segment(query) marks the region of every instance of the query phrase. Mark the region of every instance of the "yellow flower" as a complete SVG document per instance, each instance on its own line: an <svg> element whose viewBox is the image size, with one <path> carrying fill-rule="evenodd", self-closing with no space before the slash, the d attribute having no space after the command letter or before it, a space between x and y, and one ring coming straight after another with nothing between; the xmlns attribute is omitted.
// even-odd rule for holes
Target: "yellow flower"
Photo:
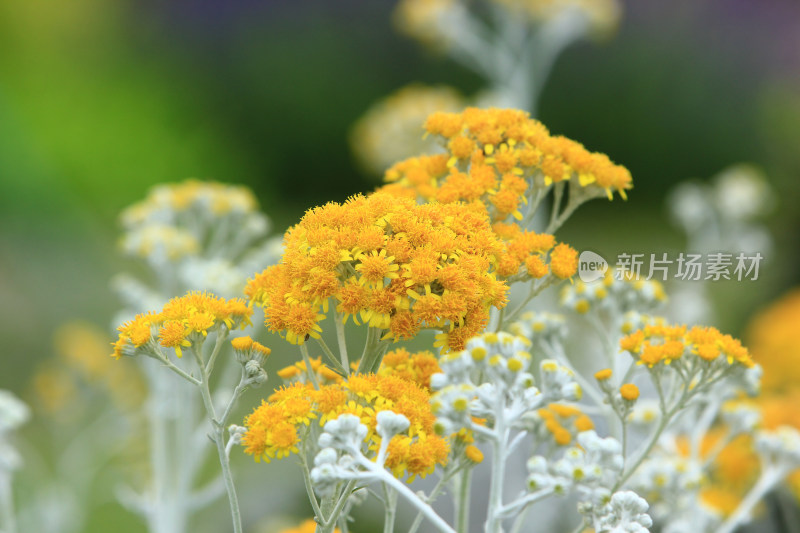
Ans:
<svg viewBox="0 0 800 533"><path fill-rule="evenodd" d="M685 359L687 354L692 356L692 360L689 364L699 361L710 363L723 360L729 365L740 365L746 368L752 367L754 363L748 351L740 341L722 333L714 327L695 326L689 329L685 326L670 326L656 323L651 324L624 337L620 342L621 349L630 352L639 364L652 368L657 365L669 365L675 361Z"/></svg>
<svg viewBox="0 0 800 533"><path fill-rule="evenodd" d="M609 379L612 375L612 370L608 368L595 372L594 376L596 380L600 381L604 381Z"/></svg>
<svg viewBox="0 0 800 533"><path fill-rule="evenodd" d="M393 194L417 196L424 200L445 203L479 201L489 211L493 222L506 222L523 217L521 211L532 188L544 194L555 183L570 182L575 190L589 198L607 196L610 200L615 192L624 198L633 184L628 170L611 162L605 154L588 152L580 143L558 136L551 136L546 127L522 111L506 109L487 109L469 108L460 113L437 112L428 117L424 127L428 133L442 137L446 141L448 152L444 155L416 157L399 162L387 170L385 178L388 185L383 189Z"/></svg>
<svg viewBox="0 0 800 533"><path fill-rule="evenodd" d="M550 261L550 268L554 275L562 279L566 279L572 277L577 272L578 262L578 255L577 251L568 245L562 243L555 247L551 254Z"/></svg>
<svg viewBox="0 0 800 533"><path fill-rule="evenodd" d="M317 523L312 519L307 519L299 526L295 528L285 528L278 533L315 533L317 529ZM335 528L333 533L341 533L340 528Z"/></svg>
<svg viewBox="0 0 800 533"><path fill-rule="evenodd" d="M755 361L761 365L763 370L762 387L765 392L775 392L794 389L800 384L800 342L798 342L798 324L800 324L800 289L794 289L756 316L749 325L747 336Z"/></svg>
<svg viewBox="0 0 800 533"><path fill-rule="evenodd" d="M388 376L395 376L405 380L413 382L430 393L430 379L433 374L442 372L437 359L431 351L423 351L415 353L411 353L405 349L401 348L386 353L383 358L378 374Z"/></svg>
<svg viewBox="0 0 800 533"><path fill-rule="evenodd" d="M638 388L635 384L627 383L620 386L620 393L623 399L629 401L634 401L638 398L640 393Z"/></svg>
<svg viewBox="0 0 800 533"><path fill-rule="evenodd" d="M290 342L301 344L309 337L318 337L322 329L319 323L327 315L329 298L336 298L336 311L383 332L384 337L396 340L411 338L422 328L435 329L448 333L446 348L461 349L464 342L484 326L490 308L505 306L507 286L494 275L494 265L502 245L492 231L485 214L480 208L458 204L440 205L436 204L418 205L412 200L379 193L367 197L355 196L343 204L332 203L310 210L297 225L286 232L284 256L280 264L268 268L249 281L245 293L250 301L264 307L267 326L273 331L283 333Z"/></svg>
<svg viewBox="0 0 800 533"><path fill-rule="evenodd" d="M242 300L237 298L226 300L204 292L189 292L184 296L172 299L158 312L150 312L138 315L133 319L118 328L119 334L112 356L119 358L125 354L136 354L138 349L155 349L147 346L157 341L160 346L174 348L177 356L182 357L182 348L189 347L196 334L201 338L207 335L209 331L215 331L224 326L230 329L237 327L244 327L249 324L252 310L247 307Z"/></svg>
<svg viewBox="0 0 800 533"><path fill-rule="evenodd" d="M480 449L473 445L468 445L465 449L465 454L467 458L471 461L475 463L482 463L484 456Z"/></svg>
<svg viewBox="0 0 800 533"><path fill-rule="evenodd" d="M561 446L565 446L570 444L577 433L594 429L594 425L590 418L578 408L571 405L552 403L545 408L541 408L537 412L544 424L545 429L552 435L556 443Z"/></svg>
<svg viewBox="0 0 800 533"><path fill-rule="evenodd" d="M406 417L411 423L406 433L395 436L389 444L386 466L398 477L408 474L412 478L417 475L424 476L433 471L437 464L443 465L447 461L449 446L446 440L437 435L434 430L435 416L430 408L430 393L413 382L387 372L376 374L352 374L348 379L326 384L317 390L309 384L296 382L277 391L259 406L245 420L247 431L243 438L246 453L267 461L297 452L300 438L306 432L302 428L316 419L320 425L345 413L357 415L369 430L364 442L365 450L375 452L379 449L381 437L376 433L377 413L383 410L391 410Z"/></svg>

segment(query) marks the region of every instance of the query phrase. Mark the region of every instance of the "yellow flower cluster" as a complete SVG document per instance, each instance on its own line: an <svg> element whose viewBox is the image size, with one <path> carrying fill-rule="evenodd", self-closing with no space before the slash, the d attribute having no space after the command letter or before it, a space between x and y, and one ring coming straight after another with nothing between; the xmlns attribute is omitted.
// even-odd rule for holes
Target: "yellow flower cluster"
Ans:
<svg viewBox="0 0 800 533"><path fill-rule="evenodd" d="M796 289L783 297L753 319L748 329L748 341L754 360L762 366L762 393L753 401L761 415L760 427L765 430L775 430L783 426L800 428L800 412L796 409L800 402L800 373L798 369L800 358L800 346L797 342L797 326L800 322L800 290ZM736 509L757 480L760 470L760 461L751 435L743 434L735 438L722 449L713 461L709 476L700 492L700 497L703 503L723 516L728 516ZM708 432L701 445L700 454L705 458L719 443L727 431L723 424ZM800 498L800 469L789 474L786 482L796 497ZM678 441L680 452L687 457L689 452L688 438Z"/></svg>
<svg viewBox="0 0 800 533"><path fill-rule="evenodd" d="M800 412L797 408L800 403L800 345L797 332L800 321L800 289L795 288L755 317L748 326L747 337L754 359L762 368L763 372L761 384L762 392L757 401L762 417L762 426L766 429L774 429L784 425L800 429ZM796 471L789 476L787 481L795 496L800 500L800 471Z"/></svg>
<svg viewBox="0 0 800 533"><path fill-rule="evenodd" d="M542 123L529 117L527 112L517 110L468 108L461 113L434 112L426 121L425 128L428 133L442 137L448 153L414 158L397 163L386 172L387 190L399 195L404 194L444 203L480 201L487 206L494 222L523 217L520 208L528 201L528 192L544 191L555 183L570 183L574 191L580 191L588 197L607 196L610 200L615 192L626 198L626 190L632 188L632 177L626 168L615 164L604 154L589 152L579 143L562 136L552 136Z"/></svg>
<svg viewBox="0 0 800 533"><path fill-rule="evenodd" d="M491 0L495 3L514 11L521 11L536 22L542 23L556 18L571 10L579 11L588 19L592 27L596 32L604 34L614 30L618 25L621 13L621 7L617 0Z"/></svg>
<svg viewBox="0 0 800 533"><path fill-rule="evenodd" d="M699 495L703 504L725 517L734 512L757 479L760 469L760 461L753 448L753 441L750 435L743 434L736 437L721 450L713 459L708 476L703 482ZM726 430L721 426L706 433L700 444L699 454L702 459L707 459L725 437ZM677 439L677 450L681 456L688 457L690 452L689 438L684 437Z"/></svg>
<svg viewBox="0 0 800 533"><path fill-rule="evenodd" d="M393 23L400 32L418 40L424 44L436 48L446 47L449 43L447 35L443 30L448 23L447 18L452 9L458 5L459 0L400 0L393 15Z"/></svg>
<svg viewBox="0 0 800 533"><path fill-rule="evenodd" d="M323 364L320 357L316 358L310 358L311 372L314 372L319 382L326 383L337 383L342 381L343 377L327 366ZM285 381L291 382L296 381L305 382L308 371L306 363L302 360L283 368L277 372L278 376Z"/></svg>
<svg viewBox="0 0 800 533"><path fill-rule="evenodd" d="M307 519L299 526L295 528L287 528L283 529L278 533L315 533L317 529L317 524L315 520L311 519ZM341 533L341 530L339 528L335 528L333 533Z"/></svg>
<svg viewBox="0 0 800 533"><path fill-rule="evenodd" d="M199 340L224 326L229 330L249 325L252 311L242 299L236 298L227 300L202 292L189 292L184 296L172 299L158 312L150 312L138 315L132 320L118 327L119 334L112 356L119 358L124 355L135 354L137 349L148 348L155 349L155 341L163 347L174 348L177 356L182 357L182 348L191 346L192 340Z"/></svg>
<svg viewBox="0 0 800 533"><path fill-rule="evenodd" d="M267 461L297 453L302 433L312 420L318 420L320 425L343 414L351 414L359 417L369 430L365 441L369 449L376 453L380 447L381 438L376 431L378 411L389 410L403 415L411 422L408 432L394 436L389 444L386 465L398 478L408 473L412 478L417 475L424 476L432 472L437 464L445 464L449 451L448 442L434 433L435 418L429 404L430 394L412 382L399 377L370 374L352 374L346 381L325 385L316 390L312 385L297 382L278 390L258 407L245 420L247 431L243 438L246 453L253 455L258 462L262 457Z"/></svg>
<svg viewBox="0 0 800 533"><path fill-rule="evenodd" d="M416 204L413 200L379 193L365 197L358 194L342 204L332 203L308 211L299 224L287 230L284 241L285 250L281 263L268 268L249 281L245 292L250 301L264 307L267 325L272 331L284 333L289 342L302 345L309 336L317 338L322 330L319 324L329 309L329 301L334 300L335 310L347 320L351 316L385 332L384 338L407 339L414 337L422 328L437 329L444 332L439 344L448 349L461 350L466 341L485 327L491 307L502 308L506 302L507 285L496 278L494 264L502 246L493 232L482 210L460 204Z"/></svg>
<svg viewBox="0 0 800 533"><path fill-rule="evenodd" d="M442 372L437 359L431 351L423 351L412 353L402 347L400 349L389 351L383 357L381 366L378 372L379 375L393 375L414 383L430 393L430 380L432 375L438 373Z"/></svg>
<svg viewBox="0 0 800 533"><path fill-rule="evenodd" d="M444 86L427 86L419 84L411 84L393 93L371 107L363 117L359 119L352 132L350 142L353 152L363 167L375 176L382 176L385 170L394 163L414 155L435 153L441 150L434 138L422 138L420 126L430 114L439 111L456 111L462 109L465 105L462 98L454 89Z"/></svg>
<svg viewBox="0 0 800 533"><path fill-rule="evenodd" d="M516 223L509 223L498 222L492 225L495 232L502 240L505 245L497 260L497 274L515 281L518 277L538 279L542 278L551 273L559 279L566 279L571 277L577 272L578 262L578 254L576 250L564 243L556 244L555 239L551 234L538 234L532 231L524 230Z"/></svg>
<svg viewBox="0 0 800 533"><path fill-rule="evenodd" d="M570 444L577 433L594 429L594 425L591 419L576 406L563 404L551 403L546 407L538 410L538 414L543 420L545 429L552 435L556 443L561 446L565 446Z"/></svg>
<svg viewBox="0 0 800 533"><path fill-rule="evenodd" d="M753 352L755 359L763 368L762 387L765 393L774 393L797 388L800 384L800 344L798 336L798 326L800 322L800 289L795 289L784 296L752 320L747 333L748 344Z"/></svg>
<svg viewBox="0 0 800 533"><path fill-rule="evenodd" d="M671 325L651 324L624 337L620 342L621 349L629 352L637 360L637 364L645 365L649 368L659 365L668 365L689 355L696 360L708 362L725 361L730 365L738 364L750 369L754 364L747 350L740 341L728 335L723 334L713 327L696 326L691 328L681 325Z"/></svg>

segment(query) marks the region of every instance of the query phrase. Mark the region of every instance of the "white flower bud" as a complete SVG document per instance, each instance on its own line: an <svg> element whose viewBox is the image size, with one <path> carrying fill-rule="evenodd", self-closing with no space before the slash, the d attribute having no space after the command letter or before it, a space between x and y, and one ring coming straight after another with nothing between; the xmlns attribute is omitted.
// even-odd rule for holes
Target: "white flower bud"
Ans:
<svg viewBox="0 0 800 533"><path fill-rule="evenodd" d="M377 422L376 431L383 439L390 439L397 434L404 432L409 428L410 424L409 420L404 415L395 413L391 411L387 410L385 411L380 411L376 416Z"/></svg>

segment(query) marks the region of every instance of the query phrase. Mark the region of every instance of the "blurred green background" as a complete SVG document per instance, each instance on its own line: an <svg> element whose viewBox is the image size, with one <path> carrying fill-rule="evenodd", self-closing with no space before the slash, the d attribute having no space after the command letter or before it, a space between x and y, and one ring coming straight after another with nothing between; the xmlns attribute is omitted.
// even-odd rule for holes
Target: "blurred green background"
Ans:
<svg viewBox="0 0 800 533"><path fill-rule="evenodd" d="M62 322L80 317L106 326L119 305L107 285L111 275L129 265L117 254L117 214L157 183L196 177L244 184L252 187L278 232L295 222L308 207L374 188L376 181L358 170L347 143L349 129L370 104L409 82L453 85L468 95L481 88L481 79L394 32L389 21L394 2L387 0L138 0L74 0L70 2L10 0L0 2L0 333L3 349L0 385L23 395L37 364L52 354L51 333ZM669 226L663 205L666 191L680 180L708 177L736 162L753 162L765 170L780 202L768 221L776 239L776 249L762 266L761 279L742 290L724 284L716 291L725 303L721 326L738 333L755 310L800 280L797 266L800 237L800 7L794 0L675 0L667 3L626 1L619 33L603 43L582 43L569 48L559 60L542 97L540 118L555 133L565 134L629 167L636 183L628 203L597 201L581 209L565 227L560 237L580 249L647 252L680 250L683 238Z"/></svg>

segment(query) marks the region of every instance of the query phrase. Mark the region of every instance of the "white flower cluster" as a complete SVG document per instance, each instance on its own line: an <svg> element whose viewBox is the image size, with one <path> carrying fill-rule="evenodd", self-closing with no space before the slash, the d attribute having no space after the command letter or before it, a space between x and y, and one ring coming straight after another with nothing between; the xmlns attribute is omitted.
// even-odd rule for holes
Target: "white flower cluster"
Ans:
<svg viewBox="0 0 800 533"><path fill-rule="evenodd" d="M518 321L513 322L508 328L511 333L531 340L533 347L540 347L543 345L549 345L560 344L565 338L567 334L567 328L564 316L557 314L545 312L536 312L530 311L523 314Z"/></svg>
<svg viewBox="0 0 800 533"><path fill-rule="evenodd" d="M684 230L689 239L689 250L701 252L720 250L740 250L746 252L769 252L772 243L769 232L756 220L770 211L774 204L774 195L763 172L749 165L737 165L725 169L712 179L711 185L688 182L681 183L671 193L668 199L668 205L674 224Z"/></svg>
<svg viewBox="0 0 800 533"><path fill-rule="evenodd" d="M800 467L800 432L795 428L788 426L782 426L774 430L756 432L755 447L764 467L778 468L787 472Z"/></svg>
<svg viewBox="0 0 800 533"><path fill-rule="evenodd" d="M19 454L10 442L10 437L13 432L30 418L30 411L28 406L8 391L0 390L0 471L5 471L9 472L20 467L22 461Z"/></svg>
<svg viewBox="0 0 800 533"><path fill-rule="evenodd" d="M527 464L529 473L528 480L528 490L533 491L551 489L558 494L564 494L576 489L579 494L581 512L589 514L607 502L611 495L610 488L614 486L623 467L622 449L620 443L612 438L600 438L593 429L577 434L578 446L568 448L560 459L554 462L540 455L531 457Z"/></svg>
<svg viewBox="0 0 800 533"><path fill-rule="evenodd" d="M561 294L561 305L565 308L583 315L592 312L609 312L618 317L630 311L641 312L648 312L658 308L665 302L666 297L662 284L655 280L647 280L642 277L638 279L620 271L609 269L603 278L589 282L577 281L573 284L565 286Z"/></svg>
<svg viewBox="0 0 800 533"><path fill-rule="evenodd" d="M645 533L652 524L652 520L646 512L648 508L648 503L632 491L622 491L614 493L609 502L596 517L593 522L595 531L610 533Z"/></svg>
<svg viewBox="0 0 800 533"><path fill-rule="evenodd" d="M249 275L265 264L274 263L277 256L275 244L263 240L269 229L269 222L266 216L257 211L257 201L247 188L211 182L190 181L154 187L145 200L128 208L120 217L125 231L121 241L122 250L129 255L144 258L156 272L170 271L185 290L209 290L219 295L228 297L240 294Z"/></svg>
<svg viewBox="0 0 800 533"><path fill-rule="evenodd" d="M675 519L677 515L684 515L699 502L698 491L704 479L705 474L702 465L697 461L680 456L677 451L667 452L654 452L650 458L644 461L627 485L632 488L638 493L647 495L653 505L652 514L659 522L669 523Z"/></svg>
<svg viewBox="0 0 800 533"><path fill-rule="evenodd" d="M437 419L437 429L445 434L451 434L463 429L476 429L471 417L485 418L493 422L499 415L513 427L520 427L524 414L548 403L563 400L574 401L580 399L582 392L571 371L552 360L541 361L539 372L539 388L535 387L531 355L528 350L531 342L522 337L502 332L484 334L470 340L465 350L441 356L440 365L444 373L434 374L431 379L431 388L436 391L431 400Z"/></svg>
<svg viewBox="0 0 800 533"><path fill-rule="evenodd" d="M364 454L362 447L369 430L356 415L342 414L338 418L326 422L318 442L320 449L314 459L314 467L310 473L310 479L316 491L323 496L332 494L340 482L355 479L370 482L380 479L386 459L386 453L390 440L396 435L408 430L410 422L404 415L385 410L376 415L377 422L376 431L381 438L381 446L373 463Z"/></svg>

